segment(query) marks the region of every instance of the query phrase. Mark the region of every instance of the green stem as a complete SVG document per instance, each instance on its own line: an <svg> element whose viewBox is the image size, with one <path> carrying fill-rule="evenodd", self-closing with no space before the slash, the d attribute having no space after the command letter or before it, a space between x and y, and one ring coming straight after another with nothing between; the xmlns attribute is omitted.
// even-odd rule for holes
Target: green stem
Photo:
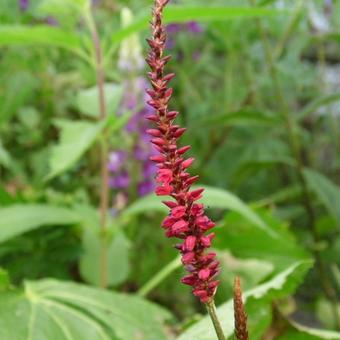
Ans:
<svg viewBox="0 0 340 340"><path fill-rule="evenodd" d="M282 36L275 49L273 54L274 60L275 60L279 59L291 35L293 34L294 30L299 22L300 16L302 12L303 6L305 0L300 0L297 4L290 20Z"/></svg>
<svg viewBox="0 0 340 340"><path fill-rule="evenodd" d="M302 188L303 206L304 204L308 219L308 227L312 236L315 245L319 244L321 240L320 236L317 231L316 227L314 210L312 204L310 195L303 171L304 167L303 161L301 155L301 148L296 126L295 121L290 117L289 109L284 97L281 87L271 48L264 28L261 19L256 18L256 22L262 41L264 48L265 57L269 73L272 79L273 87L276 99L276 102L285 122L289 145L293 156L296 162L296 166L297 176ZM337 301L336 294L328 277L326 269L318 249L313 249L317 269L319 273L320 281L323 290L327 298L333 306L334 315L337 326L339 323L339 314L336 309ZM255 0L248 0L252 5L256 6Z"/></svg>
<svg viewBox="0 0 340 340"><path fill-rule="evenodd" d="M217 336L218 340L226 340L226 337L225 337L219 320L217 314L215 305L214 300L209 301L211 302L206 303L206 307L209 315L211 319Z"/></svg>
<svg viewBox="0 0 340 340"><path fill-rule="evenodd" d="M164 267L164 268L154 275L146 284L141 287L137 293L140 297L144 297L147 295L157 286L168 276L174 271L180 267L181 265L180 257L178 256Z"/></svg>
<svg viewBox="0 0 340 340"><path fill-rule="evenodd" d="M100 147L101 177L100 204L100 220L101 238L100 261L99 265L100 267L100 286L106 288L108 284L108 261L107 238L107 213L109 205L109 173L107 165L108 157L108 131L105 127L101 140ZM107 119L107 112L104 87L105 79L103 57L102 49L96 25L92 15L90 7L85 8L85 17L91 34L94 51L94 64L96 75L96 80L98 91L98 100L100 115L100 120L105 122Z"/></svg>

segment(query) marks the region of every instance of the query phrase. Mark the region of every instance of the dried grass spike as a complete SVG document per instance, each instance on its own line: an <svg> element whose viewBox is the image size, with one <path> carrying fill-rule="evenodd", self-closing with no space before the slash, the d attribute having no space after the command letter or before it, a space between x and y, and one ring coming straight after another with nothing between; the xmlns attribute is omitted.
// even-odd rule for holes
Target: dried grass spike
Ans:
<svg viewBox="0 0 340 340"><path fill-rule="evenodd" d="M241 288L240 279L239 277L235 277L234 284L234 308L235 330L235 336L237 340L247 340L249 339L247 327L247 317L242 299L242 292Z"/></svg>

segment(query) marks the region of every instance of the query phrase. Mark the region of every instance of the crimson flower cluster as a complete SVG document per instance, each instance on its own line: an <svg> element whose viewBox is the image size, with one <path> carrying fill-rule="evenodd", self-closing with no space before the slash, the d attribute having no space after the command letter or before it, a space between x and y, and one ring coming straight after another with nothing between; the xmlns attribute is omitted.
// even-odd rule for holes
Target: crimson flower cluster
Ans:
<svg viewBox="0 0 340 340"><path fill-rule="evenodd" d="M212 300L219 282L215 279L218 273L219 262L215 259L216 254L212 252L208 253L206 249L210 247L215 233L205 234L216 225L205 214L203 205L197 202L202 196L203 189L191 189L192 184L197 181L198 176L191 176L187 171L193 162L194 158L184 158L184 154L189 150L191 146L178 147L177 142L186 130L173 122L179 113L168 109L168 104L172 94L172 88L168 88L168 84L175 74L164 74L164 67L172 56L163 56L166 42L166 32L162 22L163 9L170 0L155 0L152 25L152 39L147 40L151 49L146 60L152 70L148 74L153 88L146 91L151 98L147 103L155 109L156 113L146 117L156 124L156 128L146 131L153 137L151 141L159 153L149 159L155 162L158 168L156 178L157 185L156 194L160 196L171 196L175 201L164 201L165 205L170 208L170 212L161 225L166 231L166 237L175 237L184 241L174 246L182 253L182 262L189 274L180 280L185 284L192 286L194 295L198 297L204 304Z"/></svg>

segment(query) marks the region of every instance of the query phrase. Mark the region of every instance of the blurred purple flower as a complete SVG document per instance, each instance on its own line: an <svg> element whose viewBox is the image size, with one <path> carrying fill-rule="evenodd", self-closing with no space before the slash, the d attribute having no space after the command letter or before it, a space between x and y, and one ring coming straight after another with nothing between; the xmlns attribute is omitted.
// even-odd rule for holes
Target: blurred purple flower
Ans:
<svg viewBox="0 0 340 340"><path fill-rule="evenodd" d="M156 171L157 168L155 164L150 162L151 161L145 161L143 165L143 174L144 178L151 178L155 175Z"/></svg>
<svg viewBox="0 0 340 340"><path fill-rule="evenodd" d="M110 152L109 157L108 168L110 172L115 172L119 170L122 166L123 162L125 161L127 157L127 153L124 151L113 151L115 152Z"/></svg>
<svg viewBox="0 0 340 340"><path fill-rule="evenodd" d="M109 184L111 188L118 189L125 189L129 187L130 183L130 179L129 175L127 171L124 171L118 175L114 175L116 176L110 178Z"/></svg>
<svg viewBox="0 0 340 340"><path fill-rule="evenodd" d="M58 21L53 17L49 16L46 18L46 23L50 26L57 26L59 25Z"/></svg>
<svg viewBox="0 0 340 340"><path fill-rule="evenodd" d="M155 186L154 182L149 180L147 180L138 184L138 192L139 196L144 196L148 194L154 190Z"/></svg>
<svg viewBox="0 0 340 340"><path fill-rule="evenodd" d="M178 33L182 30L183 26L182 24L173 23L166 25L166 30L168 34L174 34Z"/></svg>
<svg viewBox="0 0 340 340"><path fill-rule="evenodd" d="M189 21L191 22L186 23L187 30L192 33L197 34L199 34L203 32L203 27L198 23L194 21Z"/></svg>
<svg viewBox="0 0 340 340"><path fill-rule="evenodd" d="M22 11L28 10L27 9L29 5L29 0L19 0L19 6Z"/></svg>

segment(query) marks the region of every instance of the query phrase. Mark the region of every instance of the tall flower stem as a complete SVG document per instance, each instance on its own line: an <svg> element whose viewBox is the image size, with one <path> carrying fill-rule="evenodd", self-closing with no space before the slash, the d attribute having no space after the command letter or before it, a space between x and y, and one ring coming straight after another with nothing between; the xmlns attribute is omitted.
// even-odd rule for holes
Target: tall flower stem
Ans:
<svg viewBox="0 0 340 340"><path fill-rule="evenodd" d="M211 302L206 303L206 307L209 315L212 321L218 339L220 340L224 340L226 339L223 332L221 325L218 318L215 305L214 300L209 301Z"/></svg>
<svg viewBox="0 0 340 340"><path fill-rule="evenodd" d="M108 144L108 133L107 128L104 128L100 145L101 179L100 202L100 220L101 238L100 261L99 265L100 267L100 286L104 288L107 287L108 281L108 274L107 270L108 266L107 237L107 213L109 205L109 171L107 165L109 155ZM85 17L89 27L91 34L94 52L94 66L96 74L96 80L98 92L98 100L100 115L99 119L104 123L107 119L107 112L105 98L104 84L105 80L103 56L102 49L98 32L90 7L86 8Z"/></svg>
<svg viewBox="0 0 340 340"><path fill-rule="evenodd" d="M150 279L145 285L141 287L137 293L138 296L143 297L147 296L147 295L169 275L177 269L180 268L181 264L180 258L179 256L170 262L163 268Z"/></svg>
<svg viewBox="0 0 340 340"><path fill-rule="evenodd" d="M301 185L302 189L303 204L308 218L308 227L314 242L315 246L313 250L316 265L319 275L321 285L326 297L332 305L333 313L338 326L340 323L339 316L337 310L337 300L335 291L327 274L326 269L317 246L320 242L321 238L316 228L315 215L307 183L304 176L304 164L301 155L301 148L296 123L292 118L289 112L289 109L282 90L274 60L274 56L269 43L265 29L260 18L256 18L257 27L261 37L268 69L272 82L277 105L283 117L286 128L289 146L296 163L296 167L297 177ZM256 6L256 0L248 0L252 6Z"/></svg>

